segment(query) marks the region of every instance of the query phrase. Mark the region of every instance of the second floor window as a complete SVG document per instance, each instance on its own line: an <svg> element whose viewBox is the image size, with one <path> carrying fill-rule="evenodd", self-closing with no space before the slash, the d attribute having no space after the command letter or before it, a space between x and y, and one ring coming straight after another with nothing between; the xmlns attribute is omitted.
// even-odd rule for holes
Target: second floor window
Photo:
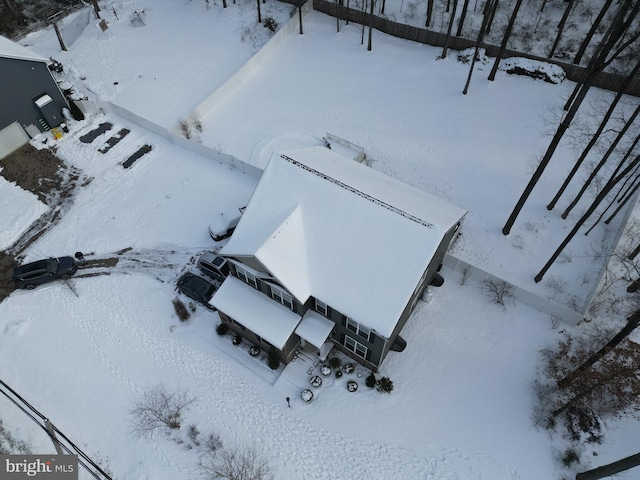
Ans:
<svg viewBox="0 0 640 480"><path fill-rule="evenodd" d="M254 287L255 288L257 288L257 281L256 276L237 265L236 266L237 276L246 283Z"/></svg>
<svg viewBox="0 0 640 480"><path fill-rule="evenodd" d="M347 328L361 337L369 342L371 330L359 324L347 316L346 324Z"/></svg>
<svg viewBox="0 0 640 480"><path fill-rule="evenodd" d="M325 316L329 315L328 314L328 308L326 304L316 299L315 302L315 310Z"/></svg>
<svg viewBox="0 0 640 480"><path fill-rule="evenodd" d="M271 295L273 299L288 307L288 308L292 310L294 309L294 305L292 296L285 291L273 285L270 285L271 289Z"/></svg>

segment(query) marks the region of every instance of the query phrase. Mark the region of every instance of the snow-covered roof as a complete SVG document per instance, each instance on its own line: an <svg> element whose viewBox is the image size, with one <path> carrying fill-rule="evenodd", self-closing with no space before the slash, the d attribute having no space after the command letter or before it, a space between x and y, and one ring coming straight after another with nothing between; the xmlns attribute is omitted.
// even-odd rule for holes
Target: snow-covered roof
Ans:
<svg viewBox="0 0 640 480"><path fill-rule="evenodd" d="M388 338L443 237L466 214L464 210L323 147L314 147L272 156L234 234L220 253L229 256L255 256L275 278L301 302L312 296Z"/></svg>
<svg viewBox="0 0 640 480"><path fill-rule="evenodd" d="M295 330L295 333L319 349L320 349L327 339L335 325L333 322L324 317L312 310L308 310Z"/></svg>
<svg viewBox="0 0 640 480"><path fill-rule="evenodd" d="M217 309L233 318L277 348L282 349L302 318L289 309L271 299L233 276L228 276L216 292L210 301Z"/></svg>
<svg viewBox="0 0 640 480"><path fill-rule="evenodd" d="M0 57L12 58L16 59L37 61L42 62L46 62L48 60L38 55L27 48L6 38L7 37L0 36Z"/></svg>

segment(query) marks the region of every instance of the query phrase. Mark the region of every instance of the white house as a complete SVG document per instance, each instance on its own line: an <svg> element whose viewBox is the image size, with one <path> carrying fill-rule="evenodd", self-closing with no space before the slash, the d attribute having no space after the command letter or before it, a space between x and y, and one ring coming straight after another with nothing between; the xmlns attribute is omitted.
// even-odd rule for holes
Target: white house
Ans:
<svg viewBox="0 0 640 480"><path fill-rule="evenodd" d="M405 344L399 334L423 291L434 278L466 211L323 147L316 147L272 155L235 231L220 253L229 260L231 273L210 301L218 308L221 319L232 329L263 348L277 350L282 360L288 362L300 348L324 358L334 346L375 371L390 350L402 351Z"/></svg>

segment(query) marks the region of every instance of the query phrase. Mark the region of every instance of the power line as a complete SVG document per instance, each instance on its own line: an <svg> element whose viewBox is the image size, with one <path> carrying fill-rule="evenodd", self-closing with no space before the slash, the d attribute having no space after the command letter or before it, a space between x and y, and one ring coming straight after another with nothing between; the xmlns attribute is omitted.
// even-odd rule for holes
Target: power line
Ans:
<svg viewBox="0 0 640 480"><path fill-rule="evenodd" d="M56 445L63 449L69 454L76 454L82 458L78 458L78 463L91 475L98 480L114 480L105 472L81 449L76 445L62 432L49 421L48 418L41 413L14 390L0 379L0 392L22 411L26 415L43 429ZM68 445L64 444L55 436L56 432ZM48 421L52 431L45 426ZM86 461L95 471L85 463ZM6 389L11 395L5 391Z"/></svg>

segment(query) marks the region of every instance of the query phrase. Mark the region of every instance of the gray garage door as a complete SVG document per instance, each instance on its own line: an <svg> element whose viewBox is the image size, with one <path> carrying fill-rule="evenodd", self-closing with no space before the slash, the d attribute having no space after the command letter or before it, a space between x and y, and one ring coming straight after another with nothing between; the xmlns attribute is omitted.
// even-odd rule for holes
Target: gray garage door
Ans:
<svg viewBox="0 0 640 480"><path fill-rule="evenodd" d="M29 141L29 137L18 122L15 122L0 131L0 159L5 157L25 144Z"/></svg>

